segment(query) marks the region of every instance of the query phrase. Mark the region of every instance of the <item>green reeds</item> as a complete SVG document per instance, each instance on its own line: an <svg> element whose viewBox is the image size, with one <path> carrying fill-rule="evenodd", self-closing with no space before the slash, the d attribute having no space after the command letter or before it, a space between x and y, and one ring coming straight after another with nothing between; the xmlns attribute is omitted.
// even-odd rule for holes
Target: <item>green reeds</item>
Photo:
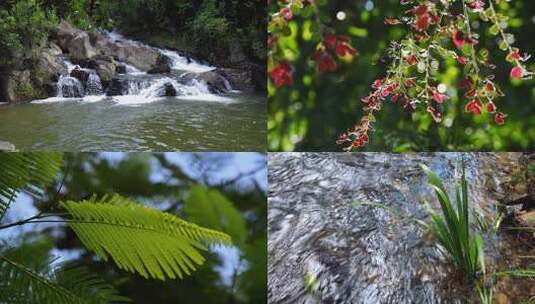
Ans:
<svg viewBox="0 0 535 304"><path fill-rule="evenodd" d="M465 274L469 281L475 280L479 271L485 272L484 262L483 240L481 235L470 230L469 223L468 188L465 173L464 164L462 167L462 174L460 182L456 182L455 193L456 191L456 204L454 205L449 196L440 178L425 165L421 165L423 169L427 174L429 183L434 189L440 204L443 216L428 206L428 211L432 220L428 226L431 232L451 256L456 267Z"/></svg>

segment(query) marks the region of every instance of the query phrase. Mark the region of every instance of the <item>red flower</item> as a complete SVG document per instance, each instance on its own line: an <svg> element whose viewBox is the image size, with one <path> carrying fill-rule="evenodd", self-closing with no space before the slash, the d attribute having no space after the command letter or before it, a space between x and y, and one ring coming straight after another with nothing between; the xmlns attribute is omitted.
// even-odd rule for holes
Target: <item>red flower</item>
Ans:
<svg viewBox="0 0 535 304"><path fill-rule="evenodd" d="M462 31L456 29L452 31L452 40L454 44L457 48L461 48L466 42L466 40Z"/></svg>
<svg viewBox="0 0 535 304"><path fill-rule="evenodd" d="M382 79L378 79L374 81L372 85L372 88L376 89L380 87L381 87L382 83Z"/></svg>
<svg viewBox="0 0 535 304"><path fill-rule="evenodd" d="M355 49L345 42L339 42L336 48L336 52L338 56L342 57L348 54L354 55L356 53L356 49Z"/></svg>
<svg viewBox="0 0 535 304"><path fill-rule="evenodd" d="M473 11L476 12L482 12L484 7L484 2L481 0L475 0L471 2L466 5Z"/></svg>
<svg viewBox="0 0 535 304"><path fill-rule="evenodd" d="M500 112L499 112L495 114L495 120L496 124L501 125L503 125L505 122L506 115L504 113Z"/></svg>
<svg viewBox="0 0 535 304"><path fill-rule="evenodd" d="M337 42L337 37L333 34L331 33L327 33L325 36L324 40L325 44L328 49L333 50L336 48Z"/></svg>
<svg viewBox="0 0 535 304"><path fill-rule="evenodd" d="M496 107L494 103L492 101L488 101L490 102L487 105L487 111L490 113L494 113L496 111Z"/></svg>
<svg viewBox="0 0 535 304"><path fill-rule="evenodd" d="M463 56L459 56L458 55L457 60L461 65L466 65L467 63L467 58Z"/></svg>
<svg viewBox="0 0 535 304"><path fill-rule="evenodd" d="M290 86L293 85L293 79L291 73L292 73L292 69L288 62L285 61L280 63L270 72L270 76L273 80L275 84L276 87L279 88L286 85Z"/></svg>
<svg viewBox="0 0 535 304"><path fill-rule="evenodd" d="M429 14L424 14L420 16L419 15L416 22L416 26L418 30L422 31L426 30L429 26L431 21Z"/></svg>
<svg viewBox="0 0 535 304"><path fill-rule="evenodd" d="M313 56L313 58L317 63L321 72L326 71L334 71L337 69L337 65L335 60L326 52L322 50L317 50Z"/></svg>
<svg viewBox="0 0 535 304"><path fill-rule="evenodd" d="M471 89L474 84L472 80L470 78L466 78L462 80L461 80L459 84L459 88L464 90L468 90Z"/></svg>
<svg viewBox="0 0 535 304"><path fill-rule="evenodd" d="M482 106L481 102L478 99L474 99L468 103L465 107L465 111L470 112L476 115L477 115L481 114L482 110Z"/></svg>
<svg viewBox="0 0 535 304"><path fill-rule="evenodd" d="M521 60L522 58L519 52L517 51L513 51L508 54L508 58L509 58L514 61L515 60Z"/></svg>
<svg viewBox="0 0 535 304"><path fill-rule="evenodd" d="M522 67L518 66L517 66L512 69L510 74L511 78L515 78L516 79L520 78L524 76L524 71Z"/></svg>
<svg viewBox="0 0 535 304"><path fill-rule="evenodd" d="M286 21L290 21L293 17L293 14L290 8L286 7L285 7L280 10L280 16L281 14Z"/></svg>
<svg viewBox="0 0 535 304"><path fill-rule="evenodd" d="M440 104L441 103L445 100L447 99L447 95L439 93L438 91L434 91L432 96L433 100Z"/></svg>
<svg viewBox="0 0 535 304"><path fill-rule="evenodd" d="M407 63L410 65L414 65L417 61L417 57L414 55L409 55L406 59Z"/></svg>

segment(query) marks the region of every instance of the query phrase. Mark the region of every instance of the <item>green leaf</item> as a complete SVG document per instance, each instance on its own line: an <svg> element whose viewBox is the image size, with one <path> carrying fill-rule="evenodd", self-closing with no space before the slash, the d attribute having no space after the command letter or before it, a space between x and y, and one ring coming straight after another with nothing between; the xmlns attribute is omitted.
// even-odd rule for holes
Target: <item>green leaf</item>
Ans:
<svg viewBox="0 0 535 304"><path fill-rule="evenodd" d="M238 244L242 244L245 240L247 230L245 220L239 211L234 207L233 203L220 193L218 190L210 189L200 185L196 185L191 188L190 193L185 202L184 211L190 220L194 222L209 228L223 231L231 235L234 241Z"/></svg>
<svg viewBox="0 0 535 304"><path fill-rule="evenodd" d="M116 195L98 200L94 198L80 202L66 202L61 204L73 218L67 221L84 245L106 261L111 258L119 268L139 274L146 278L167 279L182 278L186 275L190 275L198 266L203 264L205 260L200 251L206 250L204 244L231 244L231 238L223 233L198 226L183 220L175 216L153 208L146 207L127 198Z"/></svg>
<svg viewBox="0 0 535 304"><path fill-rule="evenodd" d="M61 264L54 267L49 251L52 246L50 241L42 238L38 239L32 238L24 241L19 247L11 248L0 253L0 303L25 303L29 304L38 303L48 304L67 303L93 304L116 303L130 300L119 295L113 286L94 276L89 274L86 269L70 264Z"/></svg>
<svg viewBox="0 0 535 304"><path fill-rule="evenodd" d="M52 181L58 172L62 163L62 154L58 153L47 153L43 152L37 153L12 153L0 152L0 221L19 191L24 189L37 196L42 194L42 188Z"/></svg>

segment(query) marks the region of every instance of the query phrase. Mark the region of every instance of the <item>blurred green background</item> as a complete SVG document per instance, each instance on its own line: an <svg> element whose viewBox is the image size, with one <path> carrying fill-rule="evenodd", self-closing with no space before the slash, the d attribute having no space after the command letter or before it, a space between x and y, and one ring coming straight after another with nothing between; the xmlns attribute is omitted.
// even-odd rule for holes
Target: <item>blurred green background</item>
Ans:
<svg viewBox="0 0 535 304"><path fill-rule="evenodd" d="M373 80L383 76L386 70L385 49L392 40L398 40L404 36L406 31L404 26L388 26L383 23L386 16L400 17L408 7L400 5L398 0L333 0L320 7L322 17L331 19L325 24L333 29L335 33L350 36L352 45L361 53L352 63L339 63L338 71L319 74L310 59L317 42L310 40L308 33L312 22L297 16L290 22L291 35L281 38L279 46L283 47L286 58L290 60L294 68L294 86L277 89L270 82L269 89L269 150L274 151L343 151L335 142L339 134L355 124L362 115L362 104L360 99L368 94ZM499 109L508 115L506 124L498 127L491 116L485 115L475 116L464 112L464 105L468 102L455 90L449 92L451 97L446 106L443 124L436 125L427 113L408 114L398 106L387 103L377 115L376 129L369 144L361 151L531 151L535 149L535 88L532 80L524 81L511 80L509 76L511 67L505 60L506 53L498 49L496 37L489 34L488 24L474 22L473 25L481 35L477 49L486 48L490 50L492 62L497 65L495 72L496 81L507 96L495 100ZM502 1L496 8L500 12L510 16L508 31L516 36L515 44L522 52L535 53L535 0L516 0L509 2ZM440 81L454 86L461 80L462 72L455 60L443 63ZM337 12L345 12L345 20L336 20ZM278 11L274 1L270 5L270 13ZM527 65L529 70L534 70L532 59ZM446 119L452 124L445 126Z"/></svg>

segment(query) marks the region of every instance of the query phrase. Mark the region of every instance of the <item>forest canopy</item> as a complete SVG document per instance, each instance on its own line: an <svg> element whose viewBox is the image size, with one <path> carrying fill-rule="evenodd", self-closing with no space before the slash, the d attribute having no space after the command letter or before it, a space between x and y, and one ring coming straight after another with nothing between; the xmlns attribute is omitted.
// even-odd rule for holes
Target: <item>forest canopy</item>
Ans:
<svg viewBox="0 0 535 304"><path fill-rule="evenodd" d="M150 43L197 53L203 55L208 52L225 52L225 56L236 45L241 46L249 59L263 63L265 56L265 32L266 6L262 1L254 0L239 1L235 0L200 0L196 1L180 0L127 0L123 1L107 0L7 0L0 3L0 47L2 51L0 57L0 67L16 63L18 57L22 60L30 58L29 53L40 45L60 19L64 19L78 27L85 30L96 29L117 30L123 33L143 39Z"/></svg>

